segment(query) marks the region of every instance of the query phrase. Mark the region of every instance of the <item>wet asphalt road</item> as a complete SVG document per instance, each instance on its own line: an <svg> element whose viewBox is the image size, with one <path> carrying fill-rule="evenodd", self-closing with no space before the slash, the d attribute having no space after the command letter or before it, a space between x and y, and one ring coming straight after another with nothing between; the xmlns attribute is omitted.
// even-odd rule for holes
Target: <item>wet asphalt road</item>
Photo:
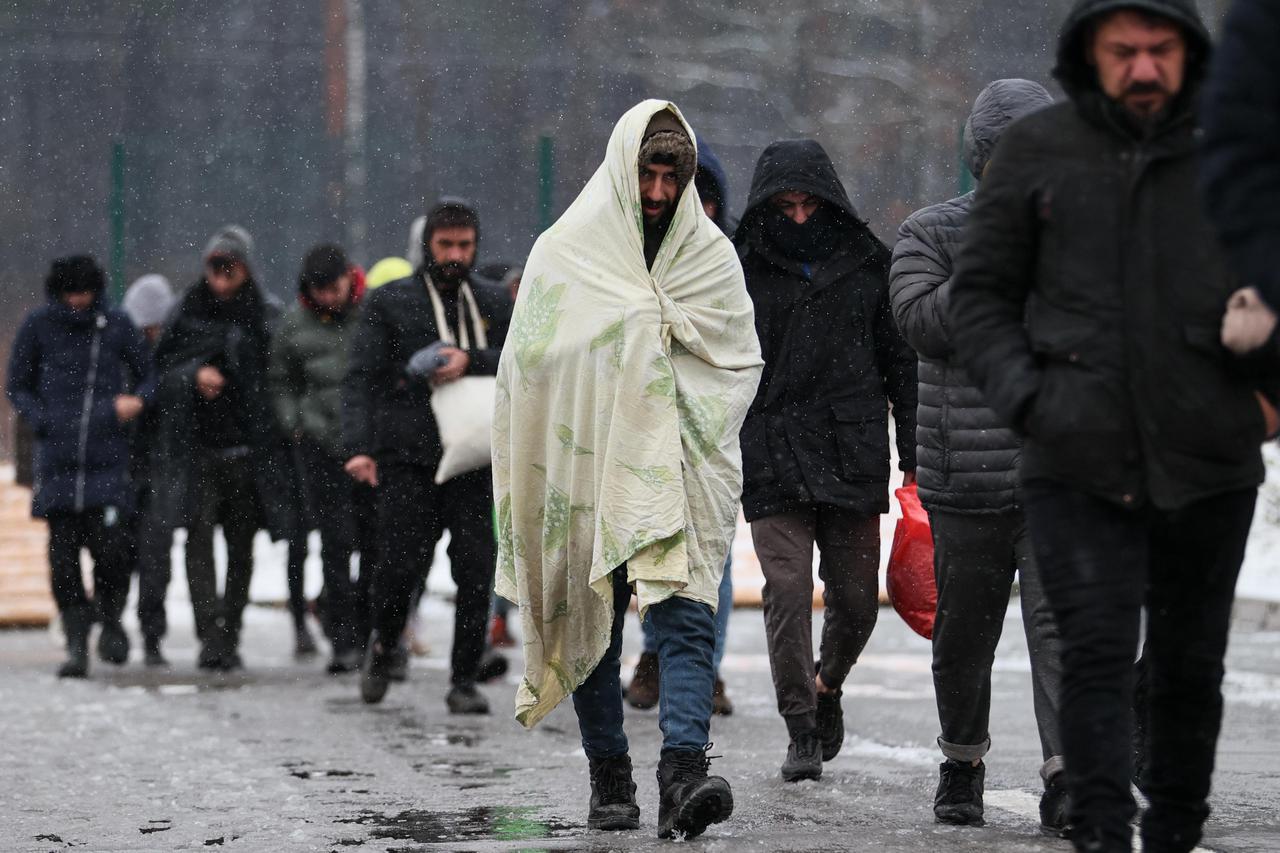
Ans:
<svg viewBox="0 0 1280 853"><path fill-rule="evenodd" d="M323 675L323 658L295 663L287 614L266 608L250 608L242 675L211 677L195 670L189 614L176 613L167 649L174 666L164 673L146 671L136 659L123 669L95 663L91 681L61 684L52 675L61 655L48 632L0 631L0 851L331 851L666 850L655 837L657 796L654 776L659 740L656 712L629 711L627 726L637 770L643 829L622 835L586 831L587 776L571 710L564 706L533 732L522 731L510 717L515 678L485 688L496 712L485 718L450 717L443 704L451 609L434 598L423 607L433 654L415 660L409 683L394 686L383 705L367 708L358 699L355 677ZM680 849L715 851L1066 851L1070 846L1037 833L1038 754L1018 613L1010 609L994 677L993 750L988 759L985 828L938 827L930 810L936 776L935 719L927 642L911 634L890 610L883 610L877 631L846 689L847 744L819 781L787 786L778 777L786 733L774 706L759 610L735 612L724 674L738 711L713 723L715 770L730 780L738 803L733 818ZM1278 851L1280 838L1280 633L1240 633L1232 639L1227 711L1205 850ZM637 653L638 629L628 633L627 656Z"/></svg>

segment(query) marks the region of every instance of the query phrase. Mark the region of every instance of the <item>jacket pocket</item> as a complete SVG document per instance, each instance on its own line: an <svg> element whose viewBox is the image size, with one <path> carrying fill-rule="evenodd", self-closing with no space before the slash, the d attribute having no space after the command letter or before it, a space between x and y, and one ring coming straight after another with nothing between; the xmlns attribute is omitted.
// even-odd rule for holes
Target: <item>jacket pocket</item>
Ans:
<svg viewBox="0 0 1280 853"><path fill-rule="evenodd" d="M888 480L890 473L890 454L886 403L882 401L842 401L831 405L836 441L844 480L856 482L883 482Z"/></svg>

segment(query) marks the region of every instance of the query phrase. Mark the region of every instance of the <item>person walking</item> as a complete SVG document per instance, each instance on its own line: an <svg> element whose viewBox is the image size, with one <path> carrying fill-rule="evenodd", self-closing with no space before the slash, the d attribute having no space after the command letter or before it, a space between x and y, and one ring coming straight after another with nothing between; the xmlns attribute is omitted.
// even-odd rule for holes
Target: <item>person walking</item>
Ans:
<svg viewBox="0 0 1280 853"><path fill-rule="evenodd" d="M131 476L137 501L131 538L133 563L138 577L137 612L144 642L144 662L151 667L163 667L169 665L160 647L167 630L166 597L171 574L172 531L159 524L153 500L149 454L156 423L155 407L147 407L129 426ZM126 292L120 305L145 341L148 359L153 362L155 349L176 299L169 281L161 275L149 274L138 278Z"/></svg>
<svg viewBox="0 0 1280 853"><path fill-rule="evenodd" d="M58 671L59 677L85 678L89 670L88 640L94 621L102 623L96 651L102 660L118 665L127 662L130 642L120 620L129 586L129 530L136 499L130 476L128 425L142 414L152 394L154 377L143 340L124 313L106 303L106 277L92 257L80 255L55 259L44 282L48 302L28 315L17 332L9 363L6 393L13 406L33 430L36 440L32 516L48 520L48 551L53 593L65 633L67 658ZM80 551L86 548L93 561L93 597L88 596L82 577Z"/></svg>
<svg viewBox="0 0 1280 853"><path fill-rule="evenodd" d="M744 482L742 501L766 583L762 592L768 650L779 711L786 722L789 743L780 774L787 782L820 778L823 763L837 756L844 739L842 686L873 630L879 610L880 514L887 512L890 463L888 416L891 403L904 482L912 482L915 468L916 359L893 321L888 294L889 252L858 216L825 151L815 140L786 140L768 145L758 160L745 213L735 235L765 363L759 390L742 427ZM820 549L825 611L816 676L812 644L813 547Z"/></svg>
<svg viewBox="0 0 1280 853"><path fill-rule="evenodd" d="M1046 786L1039 805L1042 829L1058 834L1066 830L1066 792L1057 716L1060 688L1060 659L1057 630L1043 592L1021 506L1017 478L1021 439L989 408L955 356L948 314L955 263L974 198L973 192L915 212L901 226L892 261L890 291L895 320L919 358L917 473L920 499L929 514L934 547L938 602L932 637L934 682L941 732L937 742L944 756L933 809L938 822L982 825L985 757L991 746L989 726L992 665L1015 575L1019 582L1019 595L1032 672L1034 707L1043 760L1039 773ZM1020 117L1053 104L1052 96L1040 85L1025 79L995 80L981 91L963 130L964 155L970 172L979 182L1004 129Z"/></svg>
<svg viewBox="0 0 1280 853"><path fill-rule="evenodd" d="M1020 473L1024 506L1044 590L1061 634L1063 670L1060 727L1074 846L1081 851L1130 851L1132 842L1131 745L1135 667L1145 604L1146 766L1138 783L1148 802L1140 826L1145 851L1191 851L1202 836L1223 704L1220 690L1235 586L1264 469L1259 446L1268 434L1266 395L1279 389L1275 350L1250 358L1236 357L1221 341L1223 318L1236 283L1197 197L1197 96L1211 52L1210 37L1192 0L1079 0L1062 25L1054 73L1070 100L1029 115L1006 130L979 189L958 264L949 317L957 354L1002 420L1024 435Z"/></svg>
<svg viewBox="0 0 1280 853"><path fill-rule="evenodd" d="M450 688L445 701L452 714L488 714L488 700L475 688L485 644L494 568L491 472L487 466L436 484L435 477L443 452L431 404L433 388L470 375L494 375L505 338L512 304L504 290L469 280L480 238L479 218L468 202L446 197L427 214L422 232L424 260L413 276L381 286L365 301L351 344L350 359L342 390L345 469L356 480L377 487L378 562L373 583L373 628L362 669L361 694L365 702L380 703L403 660L398 650L424 561L445 528L450 532L449 558L457 589Z"/></svg>
<svg viewBox="0 0 1280 853"><path fill-rule="evenodd" d="M334 675L359 669L368 621L362 613L361 583L351 580L351 557L358 551L362 577L373 571L376 552L372 486L352 481L345 471L345 456L341 428L341 389L348 367L350 346L364 292L364 275L349 262L340 248L328 244L314 247L304 257L299 278L298 304L287 314L272 341L267 380L278 423L293 444L302 476L309 516L315 520L320 532L326 608L326 624L333 651L327 670Z"/></svg>
<svg viewBox="0 0 1280 853"><path fill-rule="evenodd" d="M623 717L620 657L625 614L634 589L642 618L652 618L658 641L661 683L658 836L692 838L733 814L733 793L726 779L708 775L713 682L714 618L724 561L733 533L741 480L737 431L756 387L761 367L750 305L730 243L702 210L692 182L696 166L695 135L672 103L647 99L623 115L612 132L603 164L562 217L537 241L525 269L508 347L501 358L493 433L494 479L499 531L498 593L519 604L526 668L516 699L516 719L532 728L563 700L572 697L591 780L588 827L609 830L638 829L640 815Z"/></svg>

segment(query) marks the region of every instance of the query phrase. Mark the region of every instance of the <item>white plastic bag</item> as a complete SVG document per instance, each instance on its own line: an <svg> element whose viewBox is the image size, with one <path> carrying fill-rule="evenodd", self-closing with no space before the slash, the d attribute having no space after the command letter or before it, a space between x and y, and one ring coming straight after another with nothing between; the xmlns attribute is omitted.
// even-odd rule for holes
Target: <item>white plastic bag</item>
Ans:
<svg viewBox="0 0 1280 853"><path fill-rule="evenodd" d="M436 387L432 392L431 403L443 449L443 455L435 476L435 484L441 484L457 476L487 467L491 464L491 436L496 388L496 378L492 376L466 376Z"/></svg>

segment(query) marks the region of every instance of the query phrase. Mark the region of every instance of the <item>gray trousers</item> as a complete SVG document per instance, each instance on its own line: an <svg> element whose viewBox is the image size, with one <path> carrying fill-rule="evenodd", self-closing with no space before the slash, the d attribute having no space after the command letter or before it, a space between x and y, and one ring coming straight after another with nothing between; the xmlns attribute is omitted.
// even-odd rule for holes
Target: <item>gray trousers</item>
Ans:
<svg viewBox="0 0 1280 853"><path fill-rule="evenodd" d="M1019 511L995 515L958 513L929 509L935 552L934 564L938 598L933 637L933 674L941 731L938 743L945 757L961 762L981 759L990 748L991 669L1009 601L1011 585L1016 573L1019 579L1021 604L1033 682L1033 702L1044 761L1040 773L1045 782L1062 768L1058 723L1062 671L1058 630L1047 603L1023 515Z"/></svg>
<svg viewBox="0 0 1280 853"><path fill-rule="evenodd" d="M820 551L819 575L824 584L824 618L819 655L823 684L838 691L871 635L878 615L879 517L863 517L849 510L827 505L814 505L803 510L770 516L752 522L752 537L765 579L762 593L769 657L779 710L791 728L815 728L816 696L812 634L813 589L812 564L815 543Z"/></svg>

